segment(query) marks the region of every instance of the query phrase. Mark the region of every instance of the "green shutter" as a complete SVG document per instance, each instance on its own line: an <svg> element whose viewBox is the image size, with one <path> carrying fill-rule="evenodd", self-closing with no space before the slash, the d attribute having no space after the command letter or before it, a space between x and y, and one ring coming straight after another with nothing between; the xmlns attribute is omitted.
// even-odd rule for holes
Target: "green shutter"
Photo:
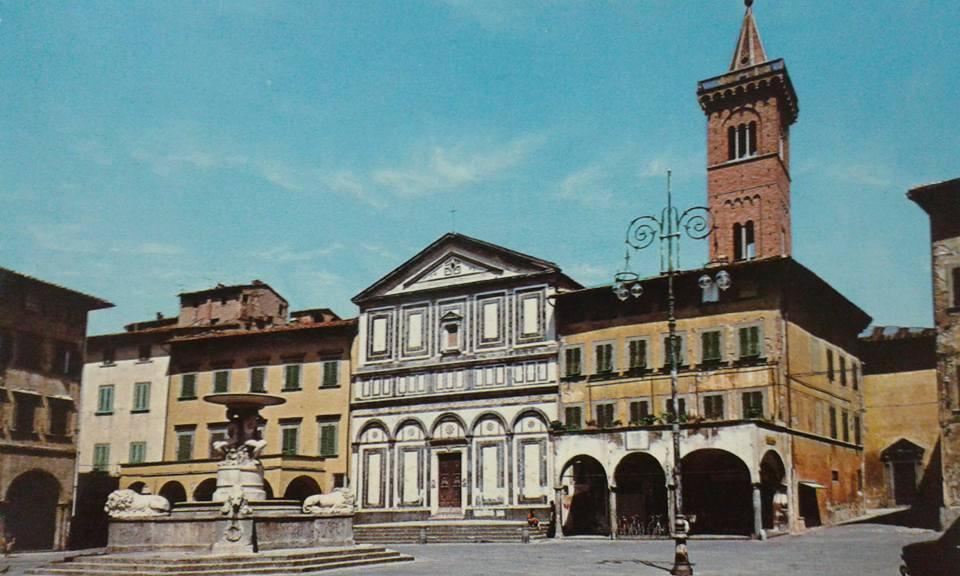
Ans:
<svg viewBox="0 0 960 576"><path fill-rule="evenodd" d="M337 425L334 423L328 423L320 425L320 456L335 456L337 452Z"/></svg>
<svg viewBox="0 0 960 576"><path fill-rule="evenodd" d="M293 455L297 454L298 448L298 437L299 429L296 427L286 427L282 429L282 453L285 455Z"/></svg>
<svg viewBox="0 0 960 576"><path fill-rule="evenodd" d="M149 411L150 395L150 382L139 382L135 383L134 394L134 402L133 411Z"/></svg>
<svg viewBox="0 0 960 576"><path fill-rule="evenodd" d="M286 365L285 372L285 377L284 390L296 390L300 389L300 370L301 366L297 364Z"/></svg>
<svg viewBox="0 0 960 576"><path fill-rule="evenodd" d="M181 381L180 399L189 399L196 398L196 374L183 374Z"/></svg>
<svg viewBox="0 0 960 576"><path fill-rule="evenodd" d="M186 461L192 459L193 435L188 433L182 433L177 435L177 461Z"/></svg>
<svg viewBox="0 0 960 576"><path fill-rule="evenodd" d="M112 385L102 386L99 388L98 403L98 413L107 414L112 413L113 409L113 393L114 389Z"/></svg>
<svg viewBox="0 0 960 576"><path fill-rule="evenodd" d="M220 371L214 373L214 393L225 393L229 392L229 371Z"/></svg>
<svg viewBox="0 0 960 576"><path fill-rule="evenodd" d="M266 391L265 386L265 378L266 368L262 367L252 367L250 373L250 392L259 392L261 393Z"/></svg>
<svg viewBox="0 0 960 576"><path fill-rule="evenodd" d="M339 383L338 367L339 365L337 361L326 361L323 366L323 387L337 387Z"/></svg>

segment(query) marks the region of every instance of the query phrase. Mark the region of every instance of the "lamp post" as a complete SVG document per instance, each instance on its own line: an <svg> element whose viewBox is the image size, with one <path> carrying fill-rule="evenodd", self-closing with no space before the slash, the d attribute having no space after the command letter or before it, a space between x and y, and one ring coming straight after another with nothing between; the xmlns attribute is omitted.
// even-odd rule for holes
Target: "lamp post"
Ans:
<svg viewBox="0 0 960 576"><path fill-rule="evenodd" d="M668 286L668 348L673 416L671 424L673 465L672 472L674 490L673 507L675 521L672 532L675 542L675 553L674 564L670 573L677 576L693 576L686 543L690 525L683 514L678 391L679 352L680 348L676 331L674 280L675 272L679 265L679 240L684 234L692 239L705 239L713 230L708 208L701 206L689 208L682 212L672 205L671 172L667 171L667 205L658 216L651 215L640 216L630 222L626 235L625 269L615 275L613 290L618 299L624 301L632 297L639 298L643 292L639 275L629 270L630 249L643 250L659 240L661 274L666 274ZM714 285L722 291L730 287L730 275L725 271L719 271L714 279L705 274L698 281L703 290L711 289Z"/></svg>

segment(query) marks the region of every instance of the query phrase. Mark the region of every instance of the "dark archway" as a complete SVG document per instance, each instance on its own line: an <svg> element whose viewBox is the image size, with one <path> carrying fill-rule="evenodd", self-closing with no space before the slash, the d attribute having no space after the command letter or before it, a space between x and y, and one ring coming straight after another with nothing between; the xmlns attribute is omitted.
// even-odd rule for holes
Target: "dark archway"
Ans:
<svg viewBox="0 0 960 576"><path fill-rule="evenodd" d="M321 493L320 487L316 480L308 476L298 476L289 483L284 494L284 499L291 500L297 500L302 502L309 496Z"/></svg>
<svg viewBox="0 0 960 576"><path fill-rule="evenodd" d="M212 501L214 492L216 491L217 485L217 480L214 478L209 478L202 481L195 489L193 495L193 501L201 502Z"/></svg>
<svg viewBox="0 0 960 576"><path fill-rule="evenodd" d="M752 487L749 469L740 458L729 452L718 449L700 449L683 456L682 463L683 511L688 517L694 514L696 518L691 527L692 534L749 535L753 533L753 512Z"/></svg>
<svg viewBox="0 0 960 576"><path fill-rule="evenodd" d="M609 488L606 473L602 465L595 459L589 456L582 455L573 458L566 464L561 475L562 482L567 489L563 504L565 511L562 528L565 535L589 534L608 535L610 527L609 516Z"/></svg>
<svg viewBox="0 0 960 576"><path fill-rule="evenodd" d="M616 500L618 535L635 535L652 533L657 521L668 531L670 526L667 514L667 496L665 472L655 457L648 453L638 452L626 455L619 463L614 473L616 485Z"/></svg>
<svg viewBox="0 0 960 576"><path fill-rule="evenodd" d="M176 504L187 500L187 494L182 484L176 481L169 481L162 486L158 494L168 500L172 506Z"/></svg>
<svg viewBox="0 0 960 576"><path fill-rule="evenodd" d="M15 550L47 550L54 549L57 518L57 508L61 489L60 484L54 476L42 470L34 470L22 474L13 480L7 491L6 524L7 539L16 538Z"/></svg>
<svg viewBox="0 0 960 576"><path fill-rule="evenodd" d="M272 500L274 497L274 492L269 482L265 478L264 483L264 489L266 493L266 500Z"/></svg>
<svg viewBox="0 0 960 576"><path fill-rule="evenodd" d="M145 487L145 483L140 481L131 484L128 488L129 489L141 494L142 494Z"/></svg>
<svg viewBox="0 0 960 576"><path fill-rule="evenodd" d="M760 481L762 525L765 530L781 529L786 530L788 524L786 505L785 467L779 455L770 449L763 457L760 464Z"/></svg>

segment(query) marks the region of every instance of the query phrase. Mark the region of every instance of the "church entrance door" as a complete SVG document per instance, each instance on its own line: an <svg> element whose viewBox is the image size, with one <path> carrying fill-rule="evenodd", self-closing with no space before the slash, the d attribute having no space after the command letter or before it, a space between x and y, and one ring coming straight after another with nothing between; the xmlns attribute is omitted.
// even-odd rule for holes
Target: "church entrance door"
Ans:
<svg viewBox="0 0 960 576"><path fill-rule="evenodd" d="M438 454L438 474L439 478L438 503L440 508L461 508L461 457L460 453L448 453L446 454Z"/></svg>

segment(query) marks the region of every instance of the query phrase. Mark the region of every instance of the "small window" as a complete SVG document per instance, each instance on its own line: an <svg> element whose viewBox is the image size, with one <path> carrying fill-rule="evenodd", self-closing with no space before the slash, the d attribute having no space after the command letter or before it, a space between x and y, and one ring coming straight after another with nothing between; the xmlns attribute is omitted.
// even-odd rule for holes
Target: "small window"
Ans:
<svg viewBox="0 0 960 576"><path fill-rule="evenodd" d="M323 457L335 457L338 452L338 432L339 422L336 420L322 420L318 422L319 434L319 455Z"/></svg>
<svg viewBox="0 0 960 576"><path fill-rule="evenodd" d="M131 464L136 464L144 462L146 458L146 442L141 441L137 442L131 442L129 445L129 455L128 462Z"/></svg>
<svg viewBox="0 0 960 576"><path fill-rule="evenodd" d="M214 386L213 393L225 393L229 392L229 388L230 372L227 370L222 370L214 373Z"/></svg>
<svg viewBox="0 0 960 576"><path fill-rule="evenodd" d="M860 372L860 367L858 363L851 361L851 369L852 385L854 390L859 390Z"/></svg>
<svg viewBox="0 0 960 576"><path fill-rule="evenodd" d="M732 160L750 157L756 155L758 145L757 121L750 122L728 127L727 135L728 141L728 147L727 152L728 160Z"/></svg>
<svg viewBox="0 0 960 576"><path fill-rule="evenodd" d="M763 393L759 391L742 392L742 411L744 419L752 419L763 418L764 412Z"/></svg>
<svg viewBox="0 0 960 576"><path fill-rule="evenodd" d="M662 340L663 360L663 368L668 370L671 366L671 354L672 348L669 335L665 335ZM677 334L676 339L679 345L677 351L677 363L678 367L682 367L686 366L685 349L685 337L681 334Z"/></svg>
<svg viewBox="0 0 960 576"><path fill-rule="evenodd" d="M596 423L598 427L605 428L614 426L615 416L615 403L605 403L595 405L596 415Z"/></svg>
<svg viewBox="0 0 960 576"><path fill-rule="evenodd" d="M177 461L188 461L192 459L193 455L193 450L195 430L192 428L186 429L176 430L176 457Z"/></svg>
<svg viewBox="0 0 960 576"><path fill-rule="evenodd" d="M36 397L17 394L15 402L15 431L20 434L33 434L35 430Z"/></svg>
<svg viewBox="0 0 960 576"><path fill-rule="evenodd" d="M111 365L115 363L115 349L111 347L107 347L102 350L102 363L105 365Z"/></svg>
<svg viewBox="0 0 960 576"><path fill-rule="evenodd" d="M671 419L676 416L676 411L674 409L673 398L667 398L665 402L665 412ZM681 418L686 417L687 413L686 414L685 398L678 398L679 413Z"/></svg>
<svg viewBox="0 0 960 576"><path fill-rule="evenodd" d="M566 406L564 411L565 419L565 424L567 428L576 429L580 429L583 427L582 412L582 407L578 406Z"/></svg>
<svg viewBox="0 0 960 576"><path fill-rule="evenodd" d="M98 390L98 395L97 414L113 414L114 385L101 385Z"/></svg>
<svg viewBox="0 0 960 576"><path fill-rule="evenodd" d="M293 391L301 389L300 382L302 364L290 364L285 366L285 376L283 390L286 391Z"/></svg>
<svg viewBox="0 0 960 576"><path fill-rule="evenodd" d="M134 398L132 412L147 412L150 408L150 382L138 382L134 384Z"/></svg>
<svg viewBox="0 0 960 576"><path fill-rule="evenodd" d="M333 473L333 488L342 488L346 487L346 473Z"/></svg>
<svg viewBox="0 0 960 576"><path fill-rule="evenodd" d="M718 420L724 418L724 400L723 395L716 395L704 396L704 418L710 420Z"/></svg>
<svg viewBox="0 0 960 576"><path fill-rule="evenodd" d="M595 370L597 374L613 372L613 345L609 343L595 345Z"/></svg>
<svg viewBox="0 0 960 576"><path fill-rule="evenodd" d="M835 380L834 357L832 349L827 348L826 352L827 366L827 371L828 379L831 383Z"/></svg>
<svg viewBox="0 0 960 576"><path fill-rule="evenodd" d="M738 332L739 336L739 355L740 359L757 359L761 357L761 347L760 343L761 339L759 326L749 326L740 328Z"/></svg>
<svg viewBox="0 0 960 576"><path fill-rule="evenodd" d="M339 362L335 360L330 361L325 361L323 364L323 368L322 387L327 388L339 387Z"/></svg>
<svg viewBox="0 0 960 576"><path fill-rule="evenodd" d="M831 472L831 476L832 482L836 482L839 483L840 479L840 475L838 470L832 470Z"/></svg>
<svg viewBox="0 0 960 576"><path fill-rule="evenodd" d="M442 335L443 339L442 346L444 352L458 352L461 348L461 340L460 321L454 321L452 322L448 322L443 325Z"/></svg>
<svg viewBox="0 0 960 576"><path fill-rule="evenodd" d="M68 426L70 410L70 404L64 401L49 399L49 434L57 436L66 436L68 433Z"/></svg>
<svg viewBox="0 0 960 576"><path fill-rule="evenodd" d="M717 330L706 331L701 333L701 364L716 364L722 361L721 348L721 332Z"/></svg>
<svg viewBox="0 0 960 576"><path fill-rule="evenodd" d="M647 366L647 340L638 339L629 341L628 345L629 365L629 370L644 370Z"/></svg>
<svg viewBox="0 0 960 576"><path fill-rule="evenodd" d="M183 400L194 399L197 397L196 386L196 374L185 374L181 376L181 384L179 397L178 399Z"/></svg>
<svg viewBox="0 0 960 576"><path fill-rule="evenodd" d="M841 411L841 428L842 438L844 442L849 442L850 438L849 431L849 412L845 409Z"/></svg>
<svg viewBox="0 0 960 576"><path fill-rule="evenodd" d="M110 457L110 444L94 444L93 463L93 471L103 472L108 470Z"/></svg>
<svg viewBox="0 0 960 576"><path fill-rule="evenodd" d="M734 224L733 230L734 248L734 261L753 260L756 255L754 225L753 221L748 221L743 224L738 223Z"/></svg>
<svg viewBox="0 0 960 576"><path fill-rule="evenodd" d="M250 369L250 392L257 393L262 393L266 392L266 366L257 366Z"/></svg>
<svg viewBox="0 0 960 576"><path fill-rule="evenodd" d="M283 455L296 455L299 450L299 441L300 423L295 423L281 424L281 451Z"/></svg>
<svg viewBox="0 0 960 576"><path fill-rule="evenodd" d="M648 419L650 415L649 408L649 402L646 400L635 400L630 402L629 406L630 410L630 424L645 423Z"/></svg>
<svg viewBox="0 0 960 576"><path fill-rule="evenodd" d="M222 456L218 450L213 447L216 443L228 440L228 434L227 429L224 425L208 426L209 454L209 459L220 459Z"/></svg>
<svg viewBox="0 0 960 576"><path fill-rule="evenodd" d="M833 440L838 438L838 428L836 408L832 406L829 409L829 422L830 436Z"/></svg>
<svg viewBox="0 0 960 576"><path fill-rule="evenodd" d="M862 445L862 434L861 421L860 416L854 414L853 421L854 437L854 441L857 446Z"/></svg>
<svg viewBox="0 0 960 576"><path fill-rule="evenodd" d="M141 344L138 348L138 357L139 361L143 362L151 360L151 354L152 350L150 344Z"/></svg>
<svg viewBox="0 0 960 576"><path fill-rule="evenodd" d="M565 351L565 375L569 377L572 376L579 376L582 372L582 348L567 348Z"/></svg>

